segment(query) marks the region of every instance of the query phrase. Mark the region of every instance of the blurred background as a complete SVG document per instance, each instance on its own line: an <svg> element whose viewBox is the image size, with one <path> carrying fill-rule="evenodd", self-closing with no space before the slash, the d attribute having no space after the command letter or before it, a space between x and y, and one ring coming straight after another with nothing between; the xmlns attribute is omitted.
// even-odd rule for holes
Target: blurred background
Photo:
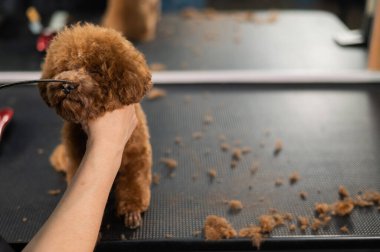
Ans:
<svg viewBox="0 0 380 252"><path fill-rule="evenodd" d="M146 19L153 18L151 28L153 35L148 39L126 35L145 55L153 71L172 70L204 70L251 69L255 70L276 69L306 69L329 70L354 69L361 70L367 68L368 54L368 44L373 16L375 1L338 0L211 0L164 0L156 3L157 13L152 18L152 11L140 14ZM73 0L57 0L53 1L37 0L1 0L0 5L0 71L39 71L48 42L64 25L84 21L101 24L107 9L107 1ZM138 26L139 21L127 21L126 26ZM39 23L33 32L32 23L37 21Z"/></svg>
<svg viewBox="0 0 380 252"><path fill-rule="evenodd" d="M232 0L163 0L162 7L163 12L175 12L187 7L191 6L199 8L211 7L220 10L232 10L250 9L263 10L273 8L280 9L317 10L322 10L331 12L335 14L350 28L360 28L366 1L362 0L285 0ZM106 0L95 1L83 0L71 1L73 0L58 0L54 1L36 0L4 0L0 3L3 17L12 17L12 19L20 21L25 20L25 12L28 6L35 6L45 18L58 9L76 13L77 12L90 12L101 14L106 7Z"/></svg>

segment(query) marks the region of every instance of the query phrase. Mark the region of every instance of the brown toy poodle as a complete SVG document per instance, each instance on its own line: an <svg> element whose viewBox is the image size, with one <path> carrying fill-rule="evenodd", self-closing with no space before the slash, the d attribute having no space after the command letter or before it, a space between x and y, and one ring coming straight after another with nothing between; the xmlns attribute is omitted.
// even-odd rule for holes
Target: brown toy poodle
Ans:
<svg viewBox="0 0 380 252"><path fill-rule="evenodd" d="M69 80L74 84L51 83L39 85L40 94L49 107L53 107L60 116L65 119L62 131L62 143L55 148L50 160L56 170L65 172L69 184L81 161L86 149L87 136L81 127L81 123L98 117L109 111L119 108L125 105L134 104L138 121L137 126L125 147L121 164L115 183L115 187L117 214L124 217L125 225L130 228L136 228L141 225L141 213L147 210L150 200L152 154L146 118L139 102L148 90L152 88L151 76L143 55L136 50L130 42L123 38L121 34L111 29L86 24L73 26L59 33L50 44L42 70L42 79L49 78Z"/></svg>
<svg viewBox="0 0 380 252"><path fill-rule="evenodd" d="M155 36L157 23L160 15L160 0L107 0L107 8L102 21L102 25L120 31L128 40L148 41L153 40Z"/></svg>

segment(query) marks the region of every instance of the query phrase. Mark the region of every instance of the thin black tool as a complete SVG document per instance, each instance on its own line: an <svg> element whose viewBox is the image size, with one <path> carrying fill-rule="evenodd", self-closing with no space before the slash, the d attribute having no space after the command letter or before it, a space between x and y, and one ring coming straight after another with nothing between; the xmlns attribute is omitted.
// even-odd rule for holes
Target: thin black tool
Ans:
<svg viewBox="0 0 380 252"><path fill-rule="evenodd" d="M42 79L38 80L32 80L16 82L3 84L0 84L0 89L9 87L13 86L22 85L38 83L43 83L56 82L65 83L69 83L73 84L74 82L66 80L48 79Z"/></svg>

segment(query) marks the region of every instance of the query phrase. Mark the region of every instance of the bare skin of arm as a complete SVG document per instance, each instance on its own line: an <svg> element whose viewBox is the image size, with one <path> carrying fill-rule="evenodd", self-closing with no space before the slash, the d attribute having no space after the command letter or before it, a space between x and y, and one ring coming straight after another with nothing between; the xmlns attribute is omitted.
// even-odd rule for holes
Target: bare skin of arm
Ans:
<svg viewBox="0 0 380 252"><path fill-rule="evenodd" d="M124 147L131 135L137 124L137 120L133 104L120 109L107 113L102 117L90 122L83 126L88 135L86 152L80 166L73 179L56 208L46 222L25 248L23 251L36 251L41 252L50 251L93 251L96 243L107 199L120 165Z"/></svg>

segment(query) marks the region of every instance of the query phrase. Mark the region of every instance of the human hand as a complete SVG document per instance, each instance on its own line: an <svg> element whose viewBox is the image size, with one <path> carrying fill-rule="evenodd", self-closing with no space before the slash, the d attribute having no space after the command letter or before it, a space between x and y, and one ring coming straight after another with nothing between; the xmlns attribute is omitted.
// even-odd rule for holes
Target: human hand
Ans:
<svg viewBox="0 0 380 252"><path fill-rule="evenodd" d="M95 245L108 196L120 166L122 160L124 147L137 125L137 119L134 106L133 104L107 113L97 119L93 120L82 126L88 136L87 148L81 163L60 202L48 220L33 238L23 251L93 251ZM62 247L61 245L68 241L74 241Z"/></svg>
<svg viewBox="0 0 380 252"><path fill-rule="evenodd" d="M87 125L82 125L88 136L87 144L92 146L93 145L100 145L112 150L116 148L116 150L123 150L126 143L130 137L134 130L137 125L137 119L134 105L132 104L110 112L108 112L101 117L91 121L89 121Z"/></svg>

